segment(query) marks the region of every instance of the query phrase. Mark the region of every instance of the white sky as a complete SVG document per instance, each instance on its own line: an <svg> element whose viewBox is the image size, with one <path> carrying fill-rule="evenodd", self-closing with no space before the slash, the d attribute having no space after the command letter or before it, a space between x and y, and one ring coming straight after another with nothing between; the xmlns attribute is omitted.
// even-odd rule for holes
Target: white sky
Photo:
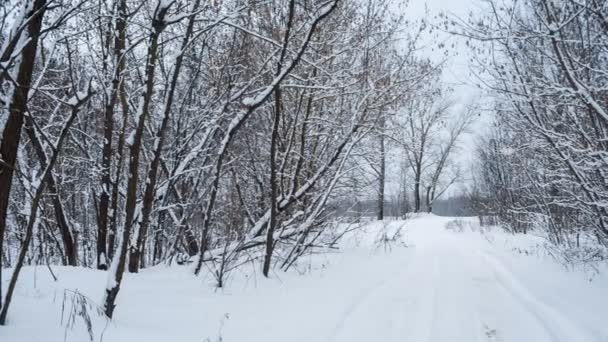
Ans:
<svg viewBox="0 0 608 342"><path fill-rule="evenodd" d="M452 35L435 29L433 34L425 36L422 43L421 55L430 58L436 62L440 62L446 58L443 52L439 50L438 46L442 41L448 50L448 59L445 64L442 81L454 89L453 100L455 104L454 110L458 111L463 106L482 99L482 92L478 89L470 72L469 62L471 53L465 44L464 38ZM409 21L414 21L426 18L428 23L433 24L438 14L443 13L451 17L458 17L465 20L469 17L470 13L478 13L481 6L480 0L409 0L409 4L404 14ZM462 148L458 155L454 156L455 160L461 165L463 176L469 178L470 163L474 158L473 153L475 146L475 133L462 138ZM387 186L388 193L392 194L398 181L395 176L389 178ZM483 118L471 128L475 132L483 131L487 124ZM456 193L469 182L465 179L462 184L455 185L448 193ZM389 164L396 164L397 159Z"/></svg>
<svg viewBox="0 0 608 342"><path fill-rule="evenodd" d="M436 29L432 36L425 37L424 48L420 50L421 55L429 57L437 62L442 61L445 57L443 53L439 53L437 45L442 42L446 47L449 56L444 68L443 81L446 84L454 88L454 100L461 104L465 104L469 102L477 100L481 94L480 90L475 86L475 82L470 73L469 61L471 51L466 47L464 38L447 33ZM451 18L457 17L466 21L470 14L479 11L480 0L411 0L405 15L409 18L416 19L428 18L429 23L436 21L435 17L440 13L446 14Z"/></svg>

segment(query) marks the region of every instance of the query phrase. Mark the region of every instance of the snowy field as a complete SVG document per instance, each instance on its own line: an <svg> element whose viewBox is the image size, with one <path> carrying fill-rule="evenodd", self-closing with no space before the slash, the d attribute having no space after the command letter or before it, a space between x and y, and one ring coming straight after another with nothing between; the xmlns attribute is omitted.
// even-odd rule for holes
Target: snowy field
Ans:
<svg viewBox="0 0 608 342"><path fill-rule="evenodd" d="M115 319L108 323L93 308L101 299L106 277L105 272L76 268L53 268L57 282L46 267L27 268L21 278L7 326L0 328L0 342L89 341L87 327L89 319L94 341L119 342L133 341L228 342L346 342L369 341L454 342L577 342L608 341L608 276L580 269L569 270L542 252L542 240L533 236L511 236L496 230L480 233L473 219L455 222L453 218L422 216L405 222L392 220L390 224L373 223L345 238L339 252L313 256L301 261L298 270L273 275L271 279L264 279L258 272L259 264L241 267L222 289L213 288L211 276L193 277L188 267L159 267L145 270L137 275L127 275L119 297ZM386 231L389 238L402 227L402 242L377 243ZM86 295L86 302L73 300L75 291ZM79 314L86 307L88 314Z"/></svg>

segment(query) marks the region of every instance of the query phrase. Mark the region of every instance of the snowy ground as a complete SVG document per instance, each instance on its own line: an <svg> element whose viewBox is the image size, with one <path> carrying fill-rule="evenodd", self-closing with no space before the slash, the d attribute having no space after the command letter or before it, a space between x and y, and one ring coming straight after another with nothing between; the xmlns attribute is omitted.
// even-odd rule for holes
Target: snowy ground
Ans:
<svg viewBox="0 0 608 342"><path fill-rule="evenodd" d="M388 229L392 231L403 225L405 247L398 244L378 246L374 241L386 227L376 222L344 240L342 252L313 257L307 271L274 274L272 279L264 279L247 266L235 274L224 289L213 289L208 278L194 278L186 267L157 267L135 276L127 275L121 292L114 321L107 323L93 312L90 316L95 341L118 342L128 341L291 342L303 341L310 342L404 341L421 342L579 342L608 341L608 274L593 276L581 270L568 270L539 251L538 246L543 241L533 236L510 236L497 231L481 234L468 223L445 225L455 219L432 216L423 216L406 222L392 221ZM71 325L68 318L73 304L64 289L77 290L95 301L100 300L105 279L104 272L74 268L53 268L60 281L54 283L47 268L28 268L23 274L10 314L9 326L0 328L0 342L87 341L86 323L77 315Z"/></svg>

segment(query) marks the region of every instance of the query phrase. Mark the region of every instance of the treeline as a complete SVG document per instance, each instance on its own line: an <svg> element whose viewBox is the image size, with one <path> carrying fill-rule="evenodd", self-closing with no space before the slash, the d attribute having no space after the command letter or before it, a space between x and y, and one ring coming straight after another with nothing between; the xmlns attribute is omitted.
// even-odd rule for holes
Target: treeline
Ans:
<svg viewBox="0 0 608 342"><path fill-rule="evenodd" d="M265 276L273 268L287 270L309 249L324 244L318 239L326 229L338 229L334 208L345 198L352 197L353 184L361 175L363 161L385 162L385 141L399 141L409 147L408 141L418 139L419 113L427 113L437 123L423 135L437 131L444 115L432 115L441 109L419 99L431 93L437 95L439 66L416 56L417 41L425 28L405 21L406 8L390 1L288 0L273 1L223 0L15 0L2 2L0 14L0 126L2 130L0 174L0 265L9 287L0 292L0 324L4 324L22 266L32 264L67 265L97 268L109 272L102 310L112 318L124 273L166 262L191 263L195 274L209 268L221 287L228 272L244 257L258 260ZM430 195L443 190L439 174L448 164L439 152L428 182ZM409 123L412 132L401 139L386 128L398 121ZM407 155L421 162L428 145L420 144ZM383 207L384 176L375 178Z"/></svg>
<svg viewBox="0 0 608 342"><path fill-rule="evenodd" d="M482 79L492 90L495 119L492 129L480 142L478 150L479 163L476 174L476 188L473 193L479 210L486 215L497 216L500 222L514 232L544 231L552 243L570 248L585 248L582 259L603 258L608 240L608 46L608 4L604 1L562 1L535 0L508 4L488 0L488 14L484 19L477 18L466 25L463 34L485 43L477 46L481 49Z"/></svg>

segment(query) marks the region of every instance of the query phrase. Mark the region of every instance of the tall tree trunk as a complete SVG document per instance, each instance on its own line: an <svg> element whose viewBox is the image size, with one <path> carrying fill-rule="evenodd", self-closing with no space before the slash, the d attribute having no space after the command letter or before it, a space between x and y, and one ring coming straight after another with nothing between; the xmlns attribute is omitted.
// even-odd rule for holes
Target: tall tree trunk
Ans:
<svg viewBox="0 0 608 342"><path fill-rule="evenodd" d="M379 178L378 201L378 205L377 220L384 220L385 191L386 173L386 165L385 144L385 140L384 133L385 125L384 118L382 118L381 122L380 147L380 163Z"/></svg>
<svg viewBox="0 0 608 342"><path fill-rule="evenodd" d="M97 254L97 268L103 270L107 269L108 259L107 243L109 211L111 203L111 197L110 190L112 186L111 172L113 151L112 146L112 141L114 133L114 118L115 108L122 81L121 79L125 68L124 54L126 35L126 25L127 9L126 0L121 0L118 4L118 13L115 32L114 47L115 68L113 74L111 90L105 106L104 115L104 137L102 155L102 162L101 193L99 205L98 219ZM111 215L116 215L113 211Z"/></svg>
<svg viewBox="0 0 608 342"><path fill-rule="evenodd" d="M271 137L270 156L270 216L267 230L266 241L266 246L265 256L263 264L263 275L268 278L274 245L274 233L277 224L278 202L277 162L276 164L278 138L279 132L279 125L281 118L281 106L282 106L280 85L275 90L275 107ZM283 48L278 63L276 75L280 74L283 66L282 64L285 57L289 41L295 6L295 0L290 0L288 19L283 42Z"/></svg>
<svg viewBox="0 0 608 342"><path fill-rule="evenodd" d="M427 213L432 213L432 201L433 201L432 197L433 195L431 189L432 191L432 187L431 186L427 186L426 193L426 205Z"/></svg>
<svg viewBox="0 0 608 342"><path fill-rule="evenodd" d="M26 34L29 40L23 48L15 79L16 83L10 101L8 117L3 130L0 145L0 156L1 160L0 167L0 264L2 266L3 244L6 227L7 214L13 175L25 113L28 94L31 84L32 75L34 68L37 50L38 40L46 7L46 0L36 0L31 7L29 12L24 15L23 24L27 23L26 33L20 32L21 36ZM1 288L2 280L0 271L0 306L2 306L2 293ZM9 56L2 56L4 62ZM24 6L29 7L27 2Z"/></svg>
<svg viewBox="0 0 608 342"><path fill-rule="evenodd" d="M119 96L122 113L122 126L118 135L117 153L116 172L111 195L111 213L108 231L108 236L107 251L109 260L113 260L115 249L115 245L117 232L119 197L120 185L122 178L123 165L125 157L125 136L128 123L129 113L129 106L127 101L125 88L123 79L120 84Z"/></svg>
<svg viewBox="0 0 608 342"><path fill-rule="evenodd" d="M277 89L275 93L275 110L271 137L270 156L270 215L266 237L266 248L262 271L264 276L268 277L274 245L274 234L277 222L278 207L278 195L277 172L276 158L279 129L281 99L281 95L280 89Z"/></svg>
<svg viewBox="0 0 608 342"><path fill-rule="evenodd" d="M150 42L148 49L145 73L145 79L144 90L142 94L136 125L130 147L129 166L125 210L125 219L120 243L117 256L113 260L108 277L110 277L104 298L104 311L107 317L112 318L115 307L116 298L119 292L121 283L125 269L128 249L131 237L131 231L137 217L135 217L139 171L139 161L143 134L146 118L147 118L152 97L157 58L158 43L160 35L166 26L165 17L168 10L167 3L163 2L158 2L155 10L152 31L149 38Z"/></svg>
<svg viewBox="0 0 608 342"><path fill-rule="evenodd" d="M181 46L181 53L177 56L167 97L164 107L162 121L157 133L154 145L153 158L149 170L146 183L142 205L141 219L136 234L136 246L130 247L129 262L129 272L138 272L143 263L144 259L142 258L148 233L148 230L156 193L157 176L160 163L165 134L171 115L171 110L184 56L186 50L193 32L196 14L201 0L195 0L191 12L194 14L190 16L185 34Z"/></svg>
<svg viewBox="0 0 608 342"><path fill-rule="evenodd" d="M417 163L416 166L415 174L414 191L414 212L419 213L421 209L421 194L420 190L421 172L422 172L421 167L419 163Z"/></svg>

